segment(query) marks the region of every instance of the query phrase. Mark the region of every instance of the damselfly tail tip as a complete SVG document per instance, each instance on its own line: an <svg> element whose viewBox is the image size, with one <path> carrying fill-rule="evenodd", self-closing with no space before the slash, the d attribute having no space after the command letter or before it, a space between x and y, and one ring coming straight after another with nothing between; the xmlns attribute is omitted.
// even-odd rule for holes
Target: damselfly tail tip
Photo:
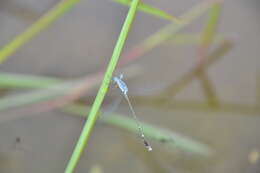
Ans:
<svg viewBox="0 0 260 173"><path fill-rule="evenodd" d="M149 152L153 150L151 146L147 146L146 148L147 148Z"/></svg>
<svg viewBox="0 0 260 173"><path fill-rule="evenodd" d="M152 151L152 148L150 144L144 139L144 142L143 140L145 147L146 147L148 151Z"/></svg>

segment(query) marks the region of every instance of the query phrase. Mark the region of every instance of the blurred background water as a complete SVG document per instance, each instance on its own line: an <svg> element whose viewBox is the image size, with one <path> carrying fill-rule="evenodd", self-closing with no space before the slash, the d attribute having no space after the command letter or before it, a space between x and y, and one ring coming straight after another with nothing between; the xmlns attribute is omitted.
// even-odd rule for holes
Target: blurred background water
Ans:
<svg viewBox="0 0 260 173"><path fill-rule="evenodd" d="M260 172L260 163L258 159L258 153L260 149L259 126L260 120L259 113L248 113L236 111L208 111L185 108L150 106L132 99L133 104L140 119L160 127L164 127L207 144L217 151L215 158L205 159L194 157L177 149L173 151L157 143L152 141L154 152L147 153L138 139L132 134L102 123L97 123L91 135L89 145L81 159L76 172L89 172L96 164L105 172L175 172L186 173L208 172L215 173L220 172L255 173ZM71 79L94 73L107 65L127 11L126 7L107 0L95 1L83 0L51 26L25 45L9 58L5 63L0 65L0 71L16 73L53 76ZM49 112L39 113L35 116L17 118L10 121L0 121L0 173L63 172L69 157L82 128L84 120L55 110ZM228 54L208 68L207 72L221 102L255 106L260 105L257 99L260 89L257 84L260 80L260 62L259 58L260 32L260 3L256 0L247 1L237 0L224 1L218 32L234 40L234 47ZM192 68L196 62L196 45L183 46L167 43L149 52L132 63L140 65L143 72L127 80L130 90L130 97L145 95L152 95L160 92L163 87L171 84ZM56 4L58 0L35 1L31 0L0 0L0 45L4 45L36 20L45 12ZM124 50L128 50L133 46L158 30L169 22L138 12ZM183 13L199 1L144 0L148 3L177 16ZM197 78L175 96L177 100L206 101L198 79ZM201 31L205 19L205 15L183 31L196 33ZM119 107L117 111L123 114L130 115L127 105L124 101ZM89 103L93 102L96 91L86 93ZM18 112L1 112L0 117L7 117ZM108 97L103 106L112 102L117 97Z"/></svg>

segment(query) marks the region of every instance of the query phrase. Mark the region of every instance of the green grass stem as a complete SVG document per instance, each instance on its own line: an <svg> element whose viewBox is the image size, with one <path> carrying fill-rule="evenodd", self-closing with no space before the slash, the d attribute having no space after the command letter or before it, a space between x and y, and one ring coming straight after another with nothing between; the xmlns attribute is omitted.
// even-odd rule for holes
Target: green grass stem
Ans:
<svg viewBox="0 0 260 173"><path fill-rule="evenodd" d="M211 153L210 149L206 146L192 139L178 135L178 133L167 130L163 130L160 128L142 122L142 126L145 127L144 132L148 137L154 140L159 142L164 141L164 144L171 146L174 148L178 148L184 151L197 155L207 156ZM6 88L8 85L4 81L8 76L8 81L11 81L12 88L28 88L43 88L36 83L45 83L46 90L35 91L40 98L43 99L44 91L50 93L46 91L53 90L57 93L56 89L60 90L59 93L66 91L65 85L63 80L51 77L45 77L26 75L20 75L4 73L0 73L0 77L4 78L0 82L0 88ZM128 118L124 116L113 113L105 113L109 115L102 116L98 119L107 124L124 129L130 132L138 134L137 131L135 122L132 118ZM30 95L26 94L27 95L13 96L9 96L5 98L0 99L0 111L6 110L10 106L16 107L24 103L28 103L29 100L34 101L38 97L34 96L31 100ZM78 115L84 118L89 109L89 107L85 105L75 104L71 104L66 106L61 109L62 111L70 113L73 115ZM30 85L20 84L25 82L30 81ZM19 112L17 117L21 118L20 117ZM24 116L32 116L27 114ZM11 120L15 118L14 116ZM56 84L59 83L60 85Z"/></svg>
<svg viewBox="0 0 260 173"><path fill-rule="evenodd" d="M201 39L198 51L199 59L199 63L204 63L205 60L208 55L209 48L213 41L216 34L216 29L220 14L220 4L218 1L217 3L213 3L209 9L208 16L204 29L201 36ZM201 82L201 84L204 94L206 97L208 102L211 106L215 106L219 104L219 100L214 86L206 73L206 70L202 67L198 76Z"/></svg>
<svg viewBox="0 0 260 173"><path fill-rule="evenodd" d="M214 5L213 3L209 10L208 17L206 24L201 36L201 46L205 48L206 46L206 48L213 42L214 38L216 35L216 30L220 15L221 9L221 4L219 3L215 3Z"/></svg>
<svg viewBox="0 0 260 173"><path fill-rule="evenodd" d="M199 17L207 11L211 4L212 3L206 2L202 2L204 3L197 4L197 5L193 7L180 17L182 20L183 18L183 22L179 23L172 23L167 25L155 33L153 34L143 41L136 46L134 48L141 50L142 54L158 46L164 42L174 38L178 31L179 31L185 27L193 21Z"/></svg>
<svg viewBox="0 0 260 173"><path fill-rule="evenodd" d="M14 53L25 44L33 38L39 33L49 26L58 19L67 11L72 8L75 4L79 2L81 0L61 0L59 3L46 13L39 19L33 24L30 26L23 32L18 35L12 40L11 41L0 48L0 64L2 64L8 57ZM170 20L178 21L178 19L158 9L148 6L144 4L141 4L139 8L142 11L144 11L148 13L155 13L156 16ZM126 0L122 0L122 4L124 1ZM126 4L129 4L130 0L129 2ZM154 12L151 11L154 10Z"/></svg>
<svg viewBox="0 0 260 173"><path fill-rule="evenodd" d="M170 40L165 43L166 44L173 43L171 44L180 45L197 45L201 43L201 33L180 33L178 34L177 34ZM213 41L214 44L218 44L225 39L224 35L220 34L219 35L218 33Z"/></svg>
<svg viewBox="0 0 260 173"><path fill-rule="evenodd" d="M224 40L223 42L208 55L203 64L199 64L194 67L187 72L182 75L178 80L165 88L159 95L166 97L175 97L177 93L179 93L182 89L193 81L193 79L199 75L201 67L202 68L207 68L211 65L213 64L227 53L233 47L232 42L228 41L229 40Z"/></svg>
<svg viewBox="0 0 260 173"><path fill-rule="evenodd" d="M181 21L181 20L174 16L173 16L170 14L157 8L153 7L150 5L146 4L142 2L140 2L138 6L138 10L139 10L150 15L166 20L172 21L173 22L180 23ZM131 0L112 0L115 2L123 5L130 6L131 2Z"/></svg>
<svg viewBox="0 0 260 173"><path fill-rule="evenodd" d="M5 73L0 73L0 86L6 88L10 89L13 88L45 88L51 86L49 85L54 85L64 81L56 78L46 77L42 77L30 75L17 74Z"/></svg>
<svg viewBox="0 0 260 173"><path fill-rule="evenodd" d="M49 85L45 82L47 82L46 78L44 78L42 83L45 83L46 87L45 89L40 89L32 91L26 92L21 93L4 97L0 99L0 111L1 111L22 106L26 105L40 102L52 99L63 96L68 92L78 87L78 85L86 81L84 79L58 83L53 84L55 83L52 82L56 80L55 79L51 80L50 78L49 83L50 81ZM37 87L39 86L36 82L32 82L30 85L22 84L23 85L19 84L17 86L21 88L21 86L25 87L27 86L31 87L33 86ZM29 77L30 79L25 81L25 82L30 80L33 78ZM3 82L4 86L6 86L6 82ZM8 81L11 81L10 77ZM20 82L23 79L19 79ZM1 81L0 79L0 83L2 84ZM41 80L36 80L39 81Z"/></svg>
<svg viewBox="0 0 260 173"><path fill-rule="evenodd" d="M0 64L2 63L12 54L19 48L21 47L30 40L36 35L44 29L48 27L49 25L55 21L68 10L72 8L79 0L61 0L57 5L50 10L38 20L28 28L22 33L17 36L12 40L1 48L0 51Z"/></svg>
<svg viewBox="0 0 260 173"><path fill-rule="evenodd" d="M144 132L146 136L156 141L161 142L163 141L163 143L190 153L192 154L196 154L202 156L208 156L212 154L214 152L206 145L201 143L172 131L161 128L142 122L142 126L144 127ZM114 113L105 113L105 115L100 116L99 120L106 123L133 133L138 134L138 129L136 128L136 124L134 120L125 116L116 114ZM88 113L88 109L86 106L78 104L72 104L67 106L62 109L63 111L81 116L84 116L87 111Z"/></svg>
<svg viewBox="0 0 260 173"><path fill-rule="evenodd" d="M98 116L98 112L102 103L109 86L113 73L114 70L118 61L125 42L136 13L139 1L140 0L133 0L124 23L122 29L115 47L113 52L107 69L103 80L92 107L89 113L89 115L87 120L84 126L75 148L69 161L65 170L65 173L72 173L74 170L77 164L84 149L87 145L88 140L93 127L95 123Z"/></svg>
<svg viewBox="0 0 260 173"><path fill-rule="evenodd" d="M202 112L212 112L213 109L216 112L231 112L237 114L241 114L259 115L260 111L259 106L251 106L242 104L230 103L225 103L221 102L221 104L213 108L206 103L202 102L185 100L186 101L174 100L175 101L167 100L162 100L156 96L152 98L150 97L142 98L136 96L132 96L135 102L142 105L150 106L165 109L171 109L190 110ZM51 88L51 86L57 85L58 81L65 82L61 79L51 77L39 76L34 76L28 75L28 80L26 75L15 74L7 73L0 73L1 78L0 79L0 88L10 88L9 85L13 89L18 88L16 89L41 88L43 87L38 85L38 81L39 83L44 82L46 88ZM9 98L12 97L15 102L17 102L17 94L13 96L8 96L0 99L0 111L3 111L10 107L10 104L14 106L11 107L16 108L17 106L21 106L21 103L15 106ZM29 101L25 103L24 100L26 100L27 95L22 95L18 97L24 105L31 103ZM32 80L32 77L36 79L35 82L31 81L30 85L23 84L24 82ZM1 106L4 99L8 99L10 101L4 101L8 106ZM207 66L212 65L213 61L206 64ZM8 77L8 81L11 83L4 81L5 77ZM17 81L19 77L19 84L12 81ZM190 77L195 76L193 71L193 73ZM46 82L50 80L50 83ZM215 59L214 62L216 61L218 59ZM192 78L189 80L192 81ZM58 89L62 90L61 88ZM55 83L52 82L55 81Z"/></svg>

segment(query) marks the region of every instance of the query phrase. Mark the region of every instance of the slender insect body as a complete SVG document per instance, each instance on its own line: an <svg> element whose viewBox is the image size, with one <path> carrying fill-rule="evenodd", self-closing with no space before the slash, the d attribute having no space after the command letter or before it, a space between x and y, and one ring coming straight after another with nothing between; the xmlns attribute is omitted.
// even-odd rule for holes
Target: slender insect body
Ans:
<svg viewBox="0 0 260 173"><path fill-rule="evenodd" d="M127 94L128 90L128 88L124 81L121 79L123 79L123 75L121 73L120 77L113 77L113 81L119 88L124 95L125 98L128 103L129 106L135 121L136 121L136 123L138 127L139 132L144 144L148 151L152 151L152 147L151 146L147 141L145 138L142 126L141 125L141 124L138 119L131 103Z"/></svg>

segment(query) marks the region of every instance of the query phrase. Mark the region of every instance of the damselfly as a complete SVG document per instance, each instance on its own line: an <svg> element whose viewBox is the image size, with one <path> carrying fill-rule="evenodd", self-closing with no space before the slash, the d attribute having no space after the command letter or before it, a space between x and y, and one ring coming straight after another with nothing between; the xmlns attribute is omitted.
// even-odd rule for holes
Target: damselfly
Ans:
<svg viewBox="0 0 260 173"><path fill-rule="evenodd" d="M148 151L152 151L152 148L150 144L149 144L145 138L145 137L142 125L141 124L137 117L132 105L128 96L128 88L124 81L122 80L123 78L123 74L119 74L121 75L118 77L113 77L113 83L116 84L116 85L120 90L127 102L131 111L133 117L137 125L139 132L139 134L141 138L142 139L144 144Z"/></svg>

